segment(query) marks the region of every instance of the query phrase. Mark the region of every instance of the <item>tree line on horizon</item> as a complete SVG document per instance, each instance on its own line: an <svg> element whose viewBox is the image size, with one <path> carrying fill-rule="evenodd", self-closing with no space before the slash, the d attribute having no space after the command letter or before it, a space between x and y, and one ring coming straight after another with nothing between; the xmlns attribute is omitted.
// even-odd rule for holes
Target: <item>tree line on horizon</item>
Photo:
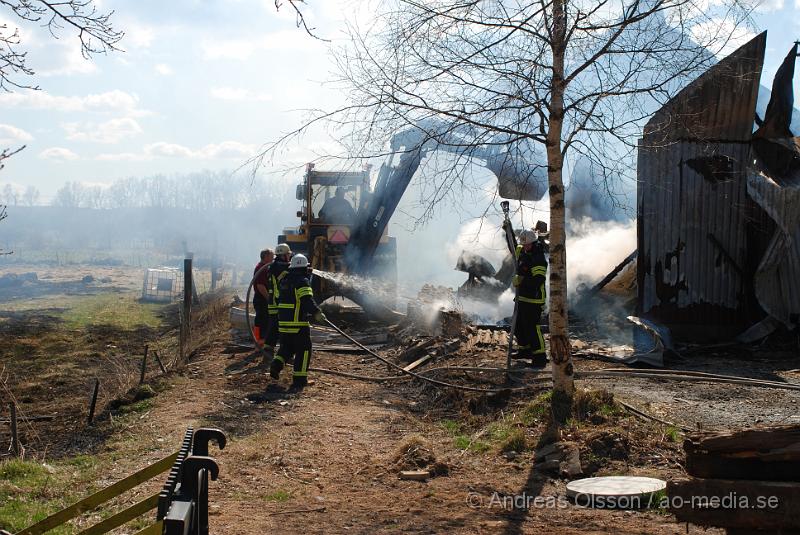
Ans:
<svg viewBox="0 0 800 535"><path fill-rule="evenodd" d="M49 205L64 208L105 209L138 208L161 208L195 210L232 210L241 209L272 200L286 193L290 185L268 184L266 179L243 175L235 175L225 171L202 171L170 176L162 174L140 177L130 177L117 180L108 185L88 184L77 181L66 181L56 192ZM34 186L27 186L23 191L7 183L0 191L0 205L17 206L40 206L41 192Z"/></svg>

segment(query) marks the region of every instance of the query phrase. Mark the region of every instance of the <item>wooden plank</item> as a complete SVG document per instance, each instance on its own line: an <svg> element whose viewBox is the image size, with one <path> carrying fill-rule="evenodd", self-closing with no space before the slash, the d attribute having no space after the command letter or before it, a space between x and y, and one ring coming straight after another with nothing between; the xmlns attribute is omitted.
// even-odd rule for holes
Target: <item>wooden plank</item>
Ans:
<svg viewBox="0 0 800 535"><path fill-rule="evenodd" d="M704 450L710 452L726 452L730 453L752 451L766 451L786 448L800 444L800 425L768 427L725 433L696 433L688 436L684 446L685 451Z"/></svg>
<svg viewBox="0 0 800 535"><path fill-rule="evenodd" d="M416 359L420 353L424 352L424 351L432 346L436 343L436 339L430 339L425 341L420 342L408 349L398 356L398 360L407 362Z"/></svg>
<svg viewBox="0 0 800 535"><path fill-rule="evenodd" d="M163 521L159 521L154 524L145 528L133 535L162 535L163 531Z"/></svg>
<svg viewBox="0 0 800 535"><path fill-rule="evenodd" d="M716 479L686 479L672 480L668 482L669 509L676 517L679 522L688 522L704 526L759 529L774 533L784 530L800 528L800 483L757 481L743 481Z"/></svg>
<svg viewBox="0 0 800 535"><path fill-rule="evenodd" d="M95 493L19 532L15 535L37 535L42 534L76 517L86 511L93 509L99 505L170 469L178 457L178 451L121 480Z"/></svg>
<svg viewBox="0 0 800 535"><path fill-rule="evenodd" d="M102 535L155 508L158 504L159 493L157 493L119 512L91 527L78 533L78 535Z"/></svg>
<svg viewBox="0 0 800 535"><path fill-rule="evenodd" d="M411 371L420 366L426 363L435 356L431 354L427 354L403 368L404 371Z"/></svg>
<svg viewBox="0 0 800 535"><path fill-rule="evenodd" d="M710 453L703 451L687 452L686 459L686 470L689 475L702 478L781 481L800 481L800 455L786 460L777 460L773 457L768 456L761 458L757 457L758 452L750 452L754 456L746 457Z"/></svg>
<svg viewBox="0 0 800 535"><path fill-rule="evenodd" d="M398 476L400 480L426 481L430 476L430 472L426 470L417 470L413 471L401 471Z"/></svg>

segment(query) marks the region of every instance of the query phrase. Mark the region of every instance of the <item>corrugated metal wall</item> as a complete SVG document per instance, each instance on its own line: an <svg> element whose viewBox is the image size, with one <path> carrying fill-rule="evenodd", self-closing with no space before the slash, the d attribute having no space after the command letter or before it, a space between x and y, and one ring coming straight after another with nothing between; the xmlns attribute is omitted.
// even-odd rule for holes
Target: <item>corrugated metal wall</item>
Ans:
<svg viewBox="0 0 800 535"><path fill-rule="evenodd" d="M750 157L750 145L758 88L766 41L766 33L762 33L700 76L660 109L647 124L639 145L637 201L638 210L638 271L639 313L667 324L680 336L699 337L720 337L734 335L751 322L752 264L748 247L748 221L752 220L754 203L747 196L746 168Z"/></svg>
<svg viewBox="0 0 800 535"><path fill-rule="evenodd" d="M652 147L679 140L715 141L749 141L752 136L756 102L766 46L766 30L717 63L683 89L654 114L643 130L643 140Z"/></svg>
<svg viewBox="0 0 800 535"><path fill-rule="evenodd" d="M658 149L640 147L638 199L640 228L639 238L640 310L669 324L723 325L744 322L746 314L743 310L746 287L747 246L746 229L750 208L747 196L745 174L749 147L744 144L708 144L680 142ZM728 157L732 171L723 179L705 176L689 166L686 162L716 156Z"/></svg>

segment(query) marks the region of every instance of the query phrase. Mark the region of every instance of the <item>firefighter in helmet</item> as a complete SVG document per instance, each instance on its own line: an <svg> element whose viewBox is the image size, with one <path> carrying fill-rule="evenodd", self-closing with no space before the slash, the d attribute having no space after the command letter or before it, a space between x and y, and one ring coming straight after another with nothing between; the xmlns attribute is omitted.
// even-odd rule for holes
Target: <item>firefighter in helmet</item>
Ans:
<svg viewBox="0 0 800 535"><path fill-rule="evenodd" d="M289 267L291 256L291 250L287 244L281 243L276 246L275 251L275 257L267 269L268 297L268 322L266 330L263 334L265 347L266 351L272 353L277 345L279 338L278 311L277 301L279 293L279 283L285 275Z"/></svg>
<svg viewBox="0 0 800 535"><path fill-rule="evenodd" d="M280 337L280 348L273 360L269 373L273 379L277 379L288 358L294 357L294 370L291 390L298 391L306 386L312 348L309 317L313 316L316 321L323 321L325 318L314 300L308 276L308 260L303 254L297 254L292 257L287 273L279 283L278 306L278 321Z"/></svg>
<svg viewBox="0 0 800 535"><path fill-rule="evenodd" d="M545 286L548 263L545 256L546 246L545 242L539 239L536 232L531 230L523 230L519 236L519 244L516 249L517 268L513 283L517 290L517 315L514 335L517 339L518 351L513 358L532 359L532 365L536 367L544 367L547 362L544 340L540 325L540 319L546 300L546 291Z"/></svg>

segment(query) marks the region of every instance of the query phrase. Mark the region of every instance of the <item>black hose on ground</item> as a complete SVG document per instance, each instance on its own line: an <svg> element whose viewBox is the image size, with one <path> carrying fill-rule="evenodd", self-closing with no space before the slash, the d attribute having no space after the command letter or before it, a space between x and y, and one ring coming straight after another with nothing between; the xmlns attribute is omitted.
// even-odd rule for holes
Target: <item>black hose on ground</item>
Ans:
<svg viewBox="0 0 800 535"><path fill-rule="evenodd" d="M341 335L382 362L406 375L414 378L440 387L451 388L459 390L483 393L497 393L513 391L521 391L528 390L531 386L515 387L510 387L498 389L493 389L465 386L430 378L418 373L403 368L368 348L350 336L328 319L326 317L324 321Z"/></svg>

